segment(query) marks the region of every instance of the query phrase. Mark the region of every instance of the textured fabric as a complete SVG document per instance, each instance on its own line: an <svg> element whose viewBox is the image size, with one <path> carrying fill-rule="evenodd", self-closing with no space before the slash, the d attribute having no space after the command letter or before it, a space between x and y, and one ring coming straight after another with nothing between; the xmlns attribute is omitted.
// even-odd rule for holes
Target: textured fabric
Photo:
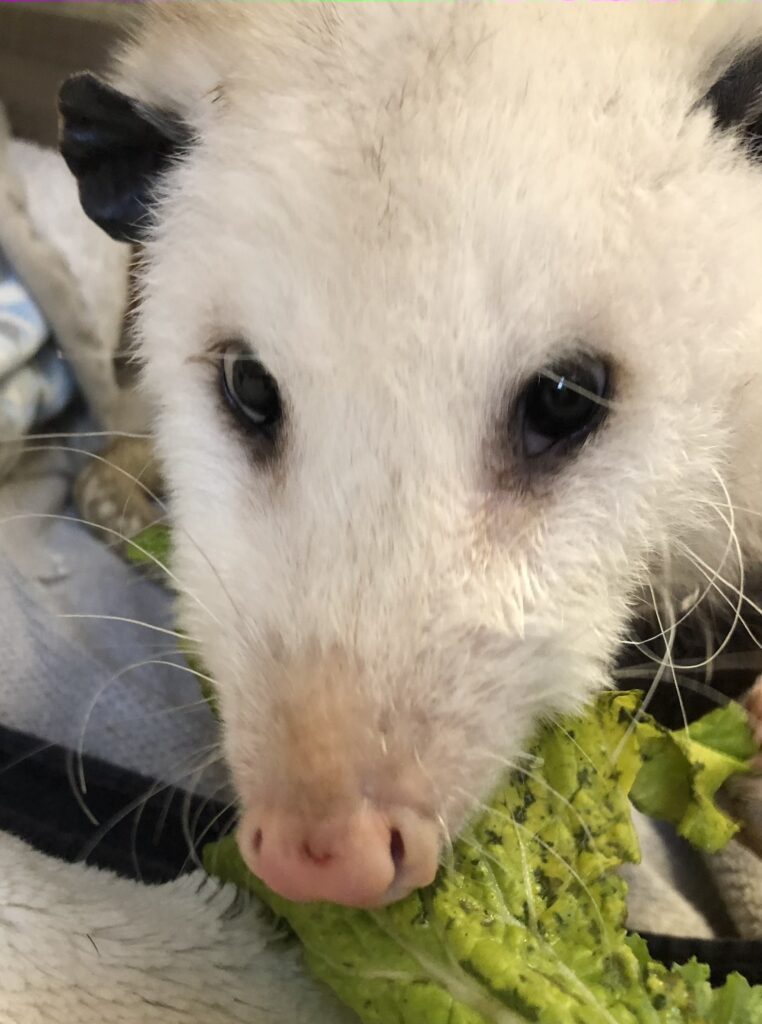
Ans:
<svg viewBox="0 0 762 1024"><path fill-rule="evenodd" d="M19 455L18 443L32 430L40 427L63 411L73 398L75 387L73 374L50 340L50 330L39 308L13 270L0 249L0 477L8 473L15 464Z"/></svg>
<svg viewBox="0 0 762 1024"><path fill-rule="evenodd" d="M0 248L0 380L4 379L34 356L48 338L49 329L44 317L26 289L18 279Z"/></svg>
<svg viewBox="0 0 762 1024"><path fill-rule="evenodd" d="M215 801L85 755L76 757L70 750L0 726L0 831L11 832L43 853L73 863L89 864L147 884L169 882L199 866L204 846L230 831L233 823L233 810Z"/></svg>
<svg viewBox="0 0 762 1024"><path fill-rule="evenodd" d="M0 722L7 726L97 756L155 778L211 792L223 785L223 770L199 771L215 754L216 723L199 696L196 681L177 655L175 637L160 630L172 630L171 600L164 589L141 578L100 539L72 519L68 502L72 477L83 458L59 451L26 456L10 480L0 487L0 647L3 651L3 674L0 689ZM84 443L73 438L68 444L77 447Z"/></svg>
<svg viewBox="0 0 762 1024"><path fill-rule="evenodd" d="M750 939L762 940L762 860L750 850L739 843L733 841L727 849L711 858L711 869L720 886L729 912L740 935ZM762 952L759 959L762 963Z"/></svg>
<svg viewBox="0 0 762 1024"><path fill-rule="evenodd" d="M23 438L33 430L41 428L63 411L74 396L75 386L70 370L53 345L46 345L30 362L16 370L0 383L0 438L3 442Z"/></svg>
<svg viewBox="0 0 762 1024"><path fill-rule="evenodd" d="M90 868L56 861L36 853L11 836L0 833L0 1024L169 1024L277 1024L339 1024L351 1020L335 1002L306 977L296 953L283 947L271 925L252 907L234 915L228 912L236 899L230 890L220 890L196 874L155 889Z"/></svg>
<svg viewBox="0 0 762 1024"><path fill-rule="evenodd" d="M129 248L113 241L90 222L79 206L76 184L57 151L9 138L7 122L0 105L0 249L45 316L98 422L105 428L119 430L142 429L147 421L143 402L136 393L119 388L113 359L120 343L122 322L127 296Z"/></svg>

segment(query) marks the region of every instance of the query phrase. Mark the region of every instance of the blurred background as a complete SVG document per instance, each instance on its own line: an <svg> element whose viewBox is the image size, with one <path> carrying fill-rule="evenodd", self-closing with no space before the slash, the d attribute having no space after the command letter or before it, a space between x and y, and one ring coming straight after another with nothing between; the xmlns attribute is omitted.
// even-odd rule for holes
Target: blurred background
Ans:
<svg viewBox="0 0 762 1024"><path fill-rule="evenodd" d="M14 134L48 146L55 146L57 131L55 98L60 81L72 72L86 68L97 70L103 67L111 47L128 24L138 3L57 2L9 3L0 5L0 93Z"/></svg>

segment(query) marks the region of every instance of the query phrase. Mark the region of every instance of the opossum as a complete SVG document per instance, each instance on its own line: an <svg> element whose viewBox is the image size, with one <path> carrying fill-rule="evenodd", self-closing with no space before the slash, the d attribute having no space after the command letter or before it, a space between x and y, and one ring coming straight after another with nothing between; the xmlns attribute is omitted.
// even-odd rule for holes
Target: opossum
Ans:
<svg viewBox="0 0 762 1024"><path fill-rule="evenodd" d="M165 2L150 7L105 81L85 72L61 88L62 153L78 179L83 210L114 237L142 247L137 341L171 513L182 626L195 639L218 690L227 757L241 806L239 845L249 866L284 897L383 906L432 880L441 852L521 753L537 721L578 708L609 680L612 660L638 610L655 602L665 634L695 594L741 614L746 573L762 555L762 92L762 17L753 4L265 4Z"/></svg>

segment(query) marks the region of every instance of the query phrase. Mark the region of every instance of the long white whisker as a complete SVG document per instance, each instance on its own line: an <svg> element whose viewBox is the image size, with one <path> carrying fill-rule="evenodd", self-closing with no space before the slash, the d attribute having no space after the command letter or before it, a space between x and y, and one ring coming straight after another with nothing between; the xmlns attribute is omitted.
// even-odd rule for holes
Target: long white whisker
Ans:
<svg viewBox="0 0 762 1024"><path fill-rule="evenodd" d="M190 859L198 869L203 871L204 867L196 851L194 841L190 819L190 807L194 790L200 780L201 776L208 766L204 766L196 776L192 787L186 790L183 799L183 806L181 814L181 826L188 850L188 855L185 862Z"/></svg>
<svg viewBox="0 0 762 1024"><path fill-rule="evenodd" d="M100 614L101 613L60 613L55 617L63 619L71 619L96 620L118 622L139 626L158 633L176 638L182 641L186 641L187 637L182 633L165 627L161 627L154 624L131 618L124 616Z"/></svg>
<svg viewBox="0 0 762 1024"><path fill-rule="evenodd" d="M222 627L222 623L200 599L193 593L182 588L180 582L172 571L158 558L139 544L116 529L78 517L52 513L32 512L28 513L17 513L0 520L0 527L12 522L33 519L51 520L68 522L89 527L115 537L140 553L148 560L165 573L167 577L173 580L179 590L191 598L218 626Z"/></svg>
<svg viewBox="0 0 762 1024"><path fill-rule="evenodd" d="M738 587L723 577L718 575L717 580L738 595L738 601L734 607L733 620L722 642L715 650L712 656L713 660L726 648L731 641L739 621L743 621L741 611L744 602L748 603L757 613L762 614L762 610L745 593L745 572L743 555L735 528L734 512L731 507L730 521L718 510L720 515L726 523L733 536L738 560L739 583ZM682 542L678 542L682 551L706 577L712 572L712 568L686 544ZM687 666L688 670L693 670L704 667L705 661ZM730 603L715 582L714 586L719 594ZM726 488L725 491L730 503Z"/></svg>
<svg viewBox="0 0 762 1024"><path fill-rule="evenodd" d="M553 727L563 735L582 755L592 767L597 774L598 769L593 760L590 756L571 734L558 722L554 722Z"/></svg>
<svg viewBox="0 0 762 1024"><path fill-rule="evenodd" d="M27 436L23 441L26 451L35 450L35 444L38 440L77 439L124 439L149 440L151 435L146 433L137 433L114 430L115 431L81 431L34 433ZM19 443L17 439L0 439L0 447Z"/></svg>
<svg viewBox="0 0 762 1024"><path fill-rule="evenodd" d="M720 562L712 577L707 583L697 598L690 606L674 623L675 630L700 608L712 589L713 584L718 577L727 561L733 546L733 531L729 529L728 538ZM663 633L656 633L651 636L634 640L623 640L623 646L635 646L642 649L647 645L663 637ZM726 519L722 517L717 504L713 502L708 502L723 519L727 523ZM657 661L661 660L654 654L652 660ZM651 655L644 649L643 653L649 656Z"/></svg>
<svg viewBox="0 0 762 1024"><path fill-rule="evenodd" d="M684 542L677 540L676 545L708 581L707 590L714 589L733 609L734 613L732 622L722 642L702 661L679 665L682 671L695 671L711 665L730 643L739 621L745 625L740 612L745 599L754 606L744 593L745 573L743 556L735 524L735 509L727 487L720 473L715 469L714 474L727 502L729 517L723 513L718 503L710 503L728 529L728 542L735 550L738 562L739 584L738 589L722 576L720 571L728 555L727 544L719 568L714 568L704 561ZM668 660L686 729L688 725L681 691L676 677L676 667L672 657L675 624L673 620L670 630L671 641L665 648L665 657L662 661L653 682L627 731L614 752L614 756L618 757L648 705L664 673L665 664ZM735 607L720 589L718 583L722 583L738 594L739 599ZM653 589L650 585L657 621L667 642ZM646 656L655 660L648 649L635 644Z"/></svg>
<svg viewBox="0 0 762 1024"><path fill-rule="evenodd" d="M733 632L736 625L741 625L757 648L762 649L762 642L754 633L739 610L737 615L734 614L734 623ZM715 588L717 595L735 612L739 605L733 602L730 597L723 592L717 585ZM756 609L753 602L745 595L739 594L741 607L744 602L751 604L754 611ZM727 580L722 579L719 581L730 588L734 592L738 593L737 589ZM706 577L707 573L703 568L703 566L694 561L695 568ZM688 670L698 667L703 667L703 663L687 665ZM693 557L686 552L688 558ZM713 655L712 661L716 660Z"/></svg>
<svg viewBox="0 0 762 1024"><path fill-rule="evenodd" d="M679 686L703 696L720 706L724 706L729 702L729 698L720 691L708 684L691 678L681 673L679 677ZM636 680L645 677L651 677L653 670L651 664L639 667L632 667L622 670L618 670L615 674L618 681Z"/></svg>
<svg viewBox="0 0 762 1024"><path fill-rule="evenodd" d="M651 701L669 665L671 654L671 648L670 644L674 642L674 635L669 639L663 634L665 642L665 654L659 664L653 679L640 705L635 712L630 723L611 754L611 762L616 763L634 732ZM652 587L651 592L655 600Z"/></svg>
<svg viewBox="0 0 762 1024"><path fill-rule="evenodd" d="M58 445L43 445L35 444L29 451L64 451L85 456L102 463L117 471L139 487L143 493L159 507L166 516L169 510L165 502L139 478L104 456L79 447ZM182 532L205 561L214 574L234 611L241 621L246 621L218 571L206 553L186 528L182 528ZM119 438L150 440L150 435L118 433L112 435ZM65 437L70 436L75 437L80 436L89 437L112 436L106 433L93 432L81 435L59 435ZM86 524L96 528L105 528L91 522ZM47 435L34 435L35 438L39 437L43 438ZM129 538L124 538L128 543L132 543ZM146 461L146 468L151 462ZM58 435L49 435L54 438Z"/></svg>
<svg viewBox="0 0 762 1024"><path fill-rule="evenodd" d="M162 659L150 658L135 662L123 667L108 678L99 686L87 708L84 717L77 747L80 768L79 775L80 792L84 795L87 791L83 768L84 750L86 735L92 715L97 705L107 688L129 673L140 668L154 665L170 667L196 675L188 666L182 665ZM203 698L199 701L193 705L207 703ZM166 712L166 708L161 711Z"/></svg>
<svg viewBox="0 0 762 1024"><path fill-rule="evenodd" d="M0 776L10 771L39 754L56 747L57 744L51 741L44 741L30 750L28 750L5 763L0 769Z"/></svg>
<svg viewBox="0 0 762 1024"><path fill-rule="evenodd" d="M164 502L140 479L123 467L100 454L87 449L69 445L49 445L35 445L30 451L60 451L83 456L100 463L115 471L133 483L166 514L167 508Z"/></svg>
<svg viewBox="0 0 762 1024"><path fill-rule="evenodd" d="M145 792L132 800L120 811L111 817L82 848L79 854L78 860L86 861L104 837L131 813L143 805L154 796L177 784L179 780L167 782L156 782ZM220 760L219 753L214 757L208 759L202 766L201 770L206 770ZM193 757L211 750L219 750L216 743L194 752ZM181 780L191 774L200 771L191 767L188 771L182 773L179 778ZM185 761L190 760L186 756Z"/></svg>
<svg viewBox="0 0 762 1024"><path fill-rule="evenodd" d="M670 617L669 630L665 633L661 615L659 611L657 598L653 587L649 581L649 586L652 596L657 623L664 633L665 637L669 638L665 646L665 653L681 713L684 726L688 730L688 721L680 688L678 684L674 661L672 655L676 634L676 628L674 622L674 614L670 603L665 599L665 606Z"/></svg>
<svg viewBox="0 0 762 1024"><path fill-rule="evenodd" d="M190 850L194 852L217 823L235 808L237 801L233 799L223 806L200 833L196 834L201 815L216 794L227 787L225 783L214 789L214 794L200 804L189 830L192 836L192 843ZM190 852L183 865L183 871L191 861L198 863L198 858Z"/></svg>

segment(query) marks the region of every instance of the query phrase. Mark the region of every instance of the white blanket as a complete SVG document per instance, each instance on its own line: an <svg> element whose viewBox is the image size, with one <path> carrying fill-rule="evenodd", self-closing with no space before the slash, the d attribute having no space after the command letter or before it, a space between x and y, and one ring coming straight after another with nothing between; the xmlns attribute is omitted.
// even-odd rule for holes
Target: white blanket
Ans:
<svg viewBox="0 0 762 1024"><path fill-rule="evenodd" d="M146 887L82 865L68 865L39 855L12 837L0 834L0 1024L282 1024L347 1024L351 1019L330 995L318 989L302 971L296 951L283 946L272 926L251 907L237 914L229 913L235 895L194 874L158 888Z"/></svg>

